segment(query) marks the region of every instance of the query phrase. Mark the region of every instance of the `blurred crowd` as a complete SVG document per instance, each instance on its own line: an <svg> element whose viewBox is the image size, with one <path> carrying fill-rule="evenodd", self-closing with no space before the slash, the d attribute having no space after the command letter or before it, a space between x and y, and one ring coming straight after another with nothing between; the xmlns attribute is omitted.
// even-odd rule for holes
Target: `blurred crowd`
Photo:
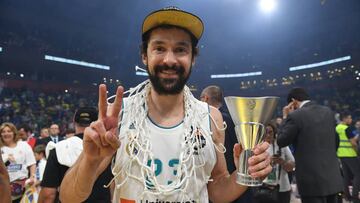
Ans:
<svg viewBox="0 0 360 203"><path fill-rule="evenodd" d="M52 123L56 123L59 125L61 134L64 134L69 128L76 108L86 106L96 106L96 100L95 95L82 95L78 93L73 93L57 92L47 93L39 91L20 89L9 89L5 88L0 93L0 123L7 122L11 122L18 126L26 123L36 134L39 134L41 129L45 127L49 127Z"/></svg>
<svg viewBox="0 0 360 203"><path fill-rule="evenodd" d="M96 106L96 93L86 95L79 93L51 92L51 93L39 91L23 89L12 89L4 88L0 93L0 123L7 122L11 122L18 126L25 123L37 134L39 134L42 127L48 127L53 123L58 123L61 132L63 135L71 122L73 114L76 108L86 106ZM320 104L330 107L334 112L339 113L343 111L347 111L351 112L354 119L360 118L360 93L357 86L350 89L325 89L309 91L311 95L314 95L313 100ZM282 99L279 106L284 106L285 101ZM281 109L279 107L278 112L280 113Z"/></svg>

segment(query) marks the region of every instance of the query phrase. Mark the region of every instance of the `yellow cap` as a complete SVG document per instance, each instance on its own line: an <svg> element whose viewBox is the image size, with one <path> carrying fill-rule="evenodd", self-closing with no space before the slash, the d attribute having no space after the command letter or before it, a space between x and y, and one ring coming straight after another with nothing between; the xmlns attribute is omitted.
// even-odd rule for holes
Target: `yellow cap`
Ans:
<svg viewBox="0 0 360 203"><path fill-rule="evenodd" d="M177 26L183 28L187 30L195 36L198 41L201 37L204 29L204 26L202 21L199 17L195 15L181 10L176 7L168 7L163 9L155 11L151 13L144 19L142 27L142 34L143 34L148 31L155 27L162 25L172 25Z"/></svg>

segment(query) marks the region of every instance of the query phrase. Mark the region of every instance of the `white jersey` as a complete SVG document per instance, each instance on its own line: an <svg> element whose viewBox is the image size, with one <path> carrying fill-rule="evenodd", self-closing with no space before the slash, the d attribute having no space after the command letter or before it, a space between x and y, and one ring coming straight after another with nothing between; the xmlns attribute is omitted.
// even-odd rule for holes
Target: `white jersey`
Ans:
<svg viewBox="0 0 360 203"><path fill-rule="evenodd" d="M115 180L116 185L123 184L115 189L113 203L137 203L184 202L208 202L207 184L216 161L216 153L210 136L201 136L201 143L202 149L194 152L195 162L205 160L203 166L196 169L194 175L189 172L193 178L182 178L188 180L185 187L181 189L175 189L166 194L158 194L143 191L151 191L155 184L165 188L169 185L173 184L177 181L179 182L179 177L177 180L180 151L181 152L185 129L183 122L171 127L163 127L158 125L148 117L146 118L143 126L147 126L150 142L152 159L146 159L138 148L132 146L129 141L133 138L130 136L123 137L127 129L124 128L130 117L135 115L126 115L126 108L128 108L126 104L127 99L124 99L124 113L120 130L121 145L117 153L115 162L113 164L113 172L116 177L117 167L123 168L130 168L128 173L120 173ZM152 180L148 179L140 163L151 168L156 178ZM198 111L203 111L208 115L209 111L208 104L198 101L195 109ZM206 119L201 119L202 123L210 132L210 122L209 115ZM130 150L138 154L138 161L132 160L129 155Z"/></svg>
<svg viewBox="0 0 360 203"><path fill-rule="evenodd" d="M9 174L10 182L21 179L28 178L28 167L36 164L36 162L34 154L30 146L30 145L23 141L18 141L15 147L9 147L5 146L1 147L1 151L3 156L7 156L11 155L13 156L15 160L14 162L10 162L10 164L7 168Z"/></svg>

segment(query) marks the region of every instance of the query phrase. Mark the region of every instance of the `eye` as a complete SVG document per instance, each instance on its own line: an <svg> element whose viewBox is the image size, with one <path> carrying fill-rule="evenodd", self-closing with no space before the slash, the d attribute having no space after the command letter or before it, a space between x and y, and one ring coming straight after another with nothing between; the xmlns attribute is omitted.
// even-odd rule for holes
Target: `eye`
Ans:
<svg viewBox="0 0 360 203"><path fill-rule="evenodd" d="M155 47L155 51L158 52L164 52L165 50L165 48L160 46L156 46L158 47Z"/></svg>
<svg viewBox="0 0 360 203"><path fill-rule="evenodd" d="M177 47L175 50L176 53L187 53L188 51L188 49L184 47Z"/></svg>

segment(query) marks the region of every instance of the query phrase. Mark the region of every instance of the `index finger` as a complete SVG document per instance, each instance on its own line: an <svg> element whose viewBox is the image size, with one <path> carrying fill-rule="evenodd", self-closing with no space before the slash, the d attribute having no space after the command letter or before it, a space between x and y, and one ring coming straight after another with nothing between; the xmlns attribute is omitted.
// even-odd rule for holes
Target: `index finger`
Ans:
<svg viewBox="0 0 360 203"><path fill-rule="evenodd" d="M100 84L99 87L99 99L98 103L99 115L99 119L102 119L106 117L107 107L107 92L106 85L104 84Z"/></svg>
<svg viewBox="0 0 360 203"><path fill-rule="evenodd" d="M123 94L124 90L122 86L119 86L117 89L116 96L114 102L112 106L111 116L116 117L116 119L119 115L120 111L122 107L122 102Z"/></svg>
<svg viewBox="0 0 360 203"><path fill-rule="evenodd" d="M262 142L262 143L256 146L254 150L254 154L257 155L262 153L266 151L269 147L270 146L268 142Z"/></svg>

